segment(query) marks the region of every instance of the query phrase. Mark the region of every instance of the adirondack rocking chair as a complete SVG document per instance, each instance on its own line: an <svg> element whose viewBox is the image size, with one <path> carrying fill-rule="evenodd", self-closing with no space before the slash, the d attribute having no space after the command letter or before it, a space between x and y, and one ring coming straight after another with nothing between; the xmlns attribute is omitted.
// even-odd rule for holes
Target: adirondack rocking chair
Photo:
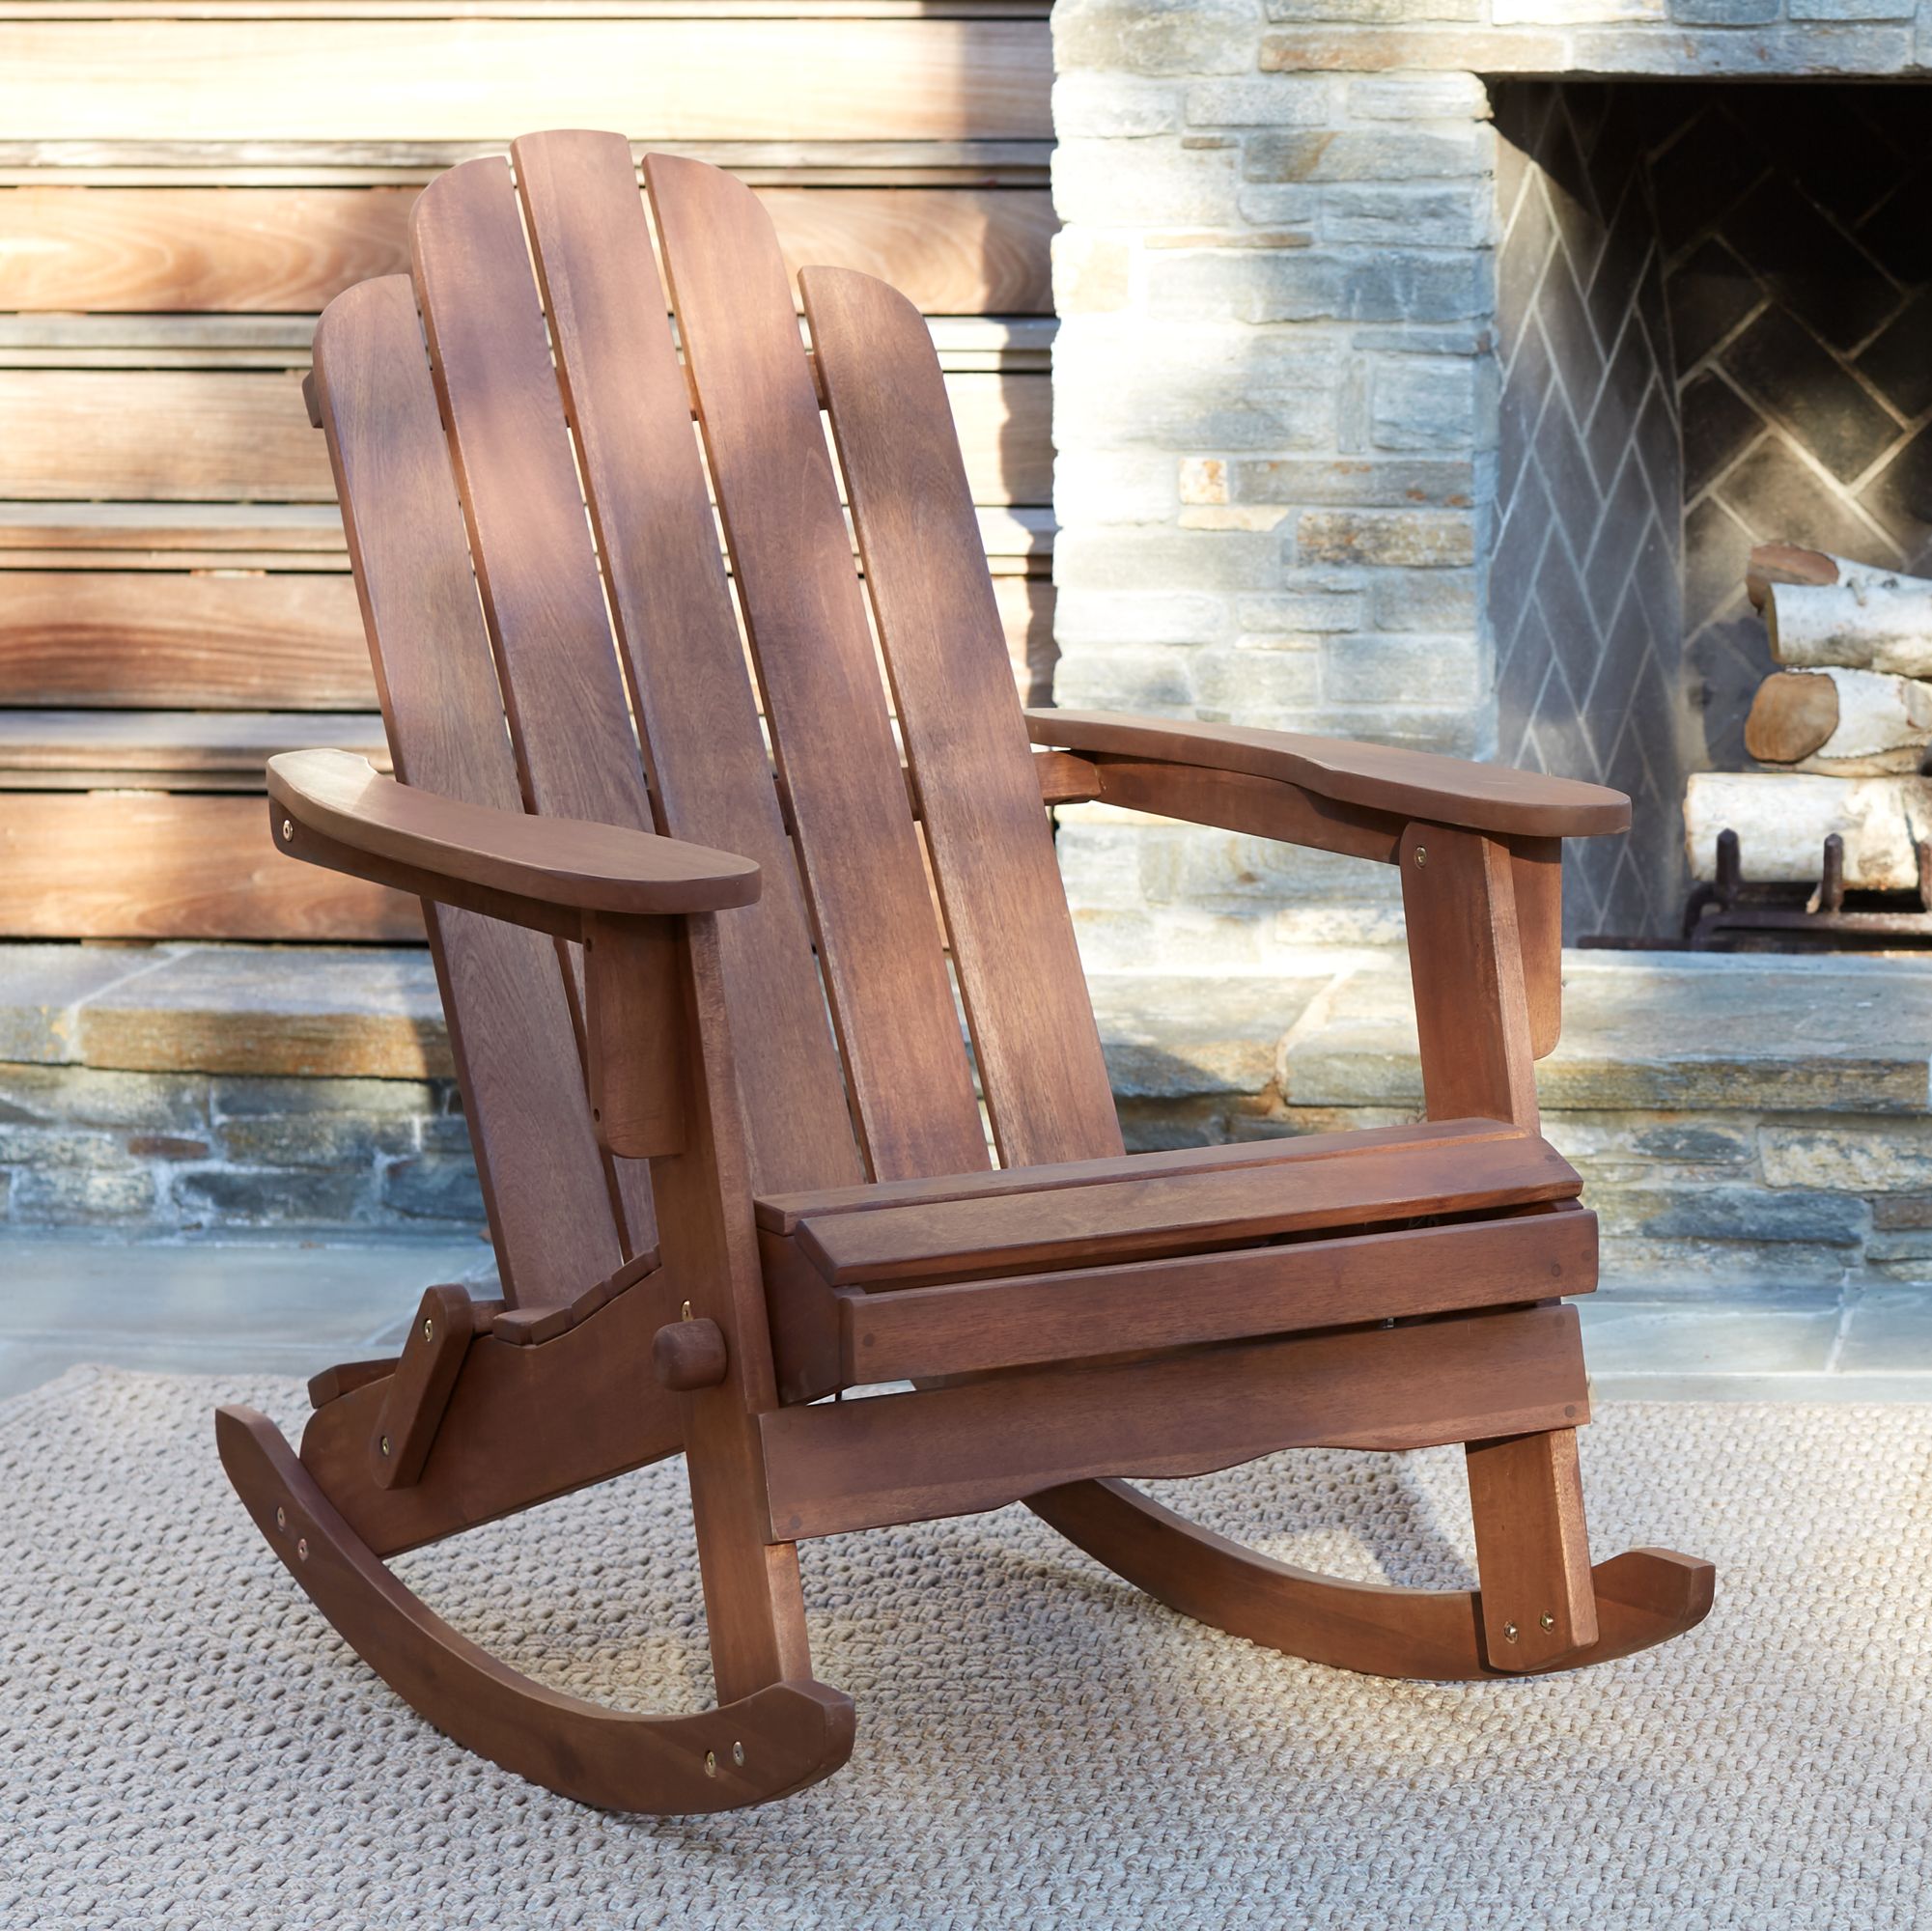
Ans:
<svg viewBox="0 0 1932 1931"><path fill-rule="evenodd" d="M447 172L414 210L412 273L361 284L320 322L309 400L327 437L398 778L341 752L291 753L269 764L270 835L288 854L421 895L501 1272L501 1301L431 1288L399 1357L320 1375L299 1456L260 1413L219 1411L221 1459L266 1542L347 1641L429 1721L498 1764L589 1805L667 1814L769 1801L829 1775L853 1749L853 1703L811 1676L797 1548L809 1538L1024 1502L1076 1545L1168 1605L1260 1644L1351 1669L1437 1680L1533 1673L1613 1659L1689 1630L1711 1604L1710 1566L1651 1549L1589 1565L1575 1432L1589 1411L1573 1295L1595 1285L1595 1227L1574 1172L1539 1135L1532 1064L1558 1037L1560 839L1621 830L1628 802L1612 791L1423 755L1216 725L1020 709L941 378L921 317L883 283L839 268L802 272L809 356L770 224L748 189L708 165L654 155L643 164L658 249L622 137L560 131ZM1126 1156L1058 876L1047 806L1091 798L1399 866L1409 925L1428 1119L1414 1127ZM436 1618L382 1559L683 1450L687 1462L718 1707L690 1715L627 1714L524 1678ZM1481 1587L1442 1593L1324 1580L1209 1534L1118 1478L1193 1475L1298 1445L1396 1449L1466 1441ZM863 572L856 569L821 410L828 414Z"/></svg>

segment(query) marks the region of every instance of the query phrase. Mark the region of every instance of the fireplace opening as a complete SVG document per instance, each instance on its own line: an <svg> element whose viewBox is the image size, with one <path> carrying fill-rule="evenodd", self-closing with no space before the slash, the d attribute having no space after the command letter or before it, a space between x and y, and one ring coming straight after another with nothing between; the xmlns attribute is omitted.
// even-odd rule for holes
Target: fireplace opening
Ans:
<svg viewBox="0 0 1932 1931"><path fill-rule="evenodd" d="M1778 542L1858 565L1874 582L1932 574L1932 231L1922 215L1932 151L1924 91L1890 84L1496 80L1490 87L1498 139L1498 511L1487 596L1498 658L1499 754L1508 761L1617 785L1635 800L1630 839L1584 843L1575 852L1565 926L1573 942L1807 946L1924 943L1932 925L1932 785L1920 776L1917 718L1932 738L1932 633L1925 640L1925 692L1850 683L1830 656L1797 673L1774 660L1766 620L1746 590L1752 549ZM1750 755L1746 727L1767 680L1781 672L1819 683L1761 702L1812 721L1836 703L1899 708L1882 751L1775 763ZM1756 729L1756 747L1841 750L1811 730ZM1749 774L1744 788L1703 773Z"/></svg>

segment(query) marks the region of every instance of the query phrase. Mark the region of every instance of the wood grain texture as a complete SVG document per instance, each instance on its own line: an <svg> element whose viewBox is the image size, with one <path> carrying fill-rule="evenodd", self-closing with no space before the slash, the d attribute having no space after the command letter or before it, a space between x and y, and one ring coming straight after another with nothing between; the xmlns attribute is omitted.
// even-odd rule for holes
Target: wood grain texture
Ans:
<svg viewBox="0 0 1932 1931"><path fill-rule="evenodd" d="M0 937L14 938L210 938L269 940L420 940L425 927L416 902L393 891L288 862L266 836L260 797L149 793L10 792L0 805Z"/></svg>
<svg viewBox="0 0 1932 1931"><path fill-rule="evenodd" d="M268 758L287 750L342 747L386 770L390 758L379 716L363 713L288 713L0 710L0 784L25 788L235 790L259 793Z"/></svg>
<svg viewBox="0 0 1932 1931"><path fill-rule="evenodd" d="M604 1808L685 1814L727 1809L779 1796L826 1776L846 1761L852 1746L854 1715L849 1698L812 1682L775 1684L731 1706L695 1715L658 1717L606 1708L555 1691L511 1669L443 1622L394 1578L350 1527L266 1416L229 1406L217 1412L215 1432L223 1466L264 1537L335 1628L394 1690L445 1733L500 1766L573 1799Z"/></svg>
<svg viewBox="0 0 1932 1931"><path fill-rule="evenodd" d="M581 822L469 803L380 775L353 754L315 749L282 754L267 766L268 796L294 821L335 841L431 875L585 911L642 917L751 904L757 896L760 874L751 860L602 822Z"/></svg>
<svg viewBox="0 0 1932 1931"><path fill-rule="evenodd" d="M26 500L87 498L326 503L332 494L325 457L308 423L298 382L293 375L167 369L127 371L0 369L0 431L9 452L5 487L8 495ZM1045 506L1051 496L1050 393L1045 375L964 373L946 378L978 502Z"/></svg>
<svg viewBox="0 0 1932 1931"><path fill-rule="evenodd" d="M1089 1187L1285 1163L1284 1172L1302 1172L1304 1163L1354 1159L1369 1153L1431 1153L1449 1140L1469 1147L1495 1139L1521 1139L1520 1130L1507 1122L1478 1119L1430 1121L1408 1125L1178 1148L1109 1157L1046 1162L1024 1168L910 1178L855 1187L761 1197L755 1205L759 1226L790 1236L808 1218L816 1221L836 1214L981 1200L1044 1191L1064 1192Z"/></svg>
<svg viewBox="0 0 1932 1931"><path fill-rule="evenodd" d="M445 21L16 21L0 24L0 126L15 141L203 142L502 141L523 126L617 126L653 141L1050 139L1049 28L1042 20L686 19L648 20L470 20L455 33Z"/></svg>
<svg viewBox="0 0 1932 1931"><path fill-rule="evenodd" d="M782 261L762 208L741 183L697 164L651 155L645 173L764 701L785 784L832 1010L869 1167L877 1175L970 1170L987 1162L978 1113L858 581L851 564L813 382L799 345Z"/></svg>
<svg viewBox="0 0 1932 1931"><path fill-rule="evenodd" d="M458 1284L427 1288L404 1339L403 1350L387 1382L387 1389L369 1448L371 1478L382 1489L410 1486L420 1478L475 1332L469 1293Z"/></svg>
<svg viewBox="0 0 1932 1931"><path fill-rule="evenodd" d="M781 1409L761 1418L771 1482L772 1534L795 1539L994 1508L1057 1483L1116 1475L1165 1477L1201 1473L1292 1446L1414 1448L1498 1432L1567 1427L1588 1418L1574 1308L1545 1307L1112 1363L1087 1363L993 1376L942 1388Z"/></svg>
<svg viewBox="0 0 1932 1931"><path fill-rule="evenodd" d="M583 938L586 1050L593 1119L601 1145L616 1155L640 1161L680 1151L687 1130L682 999L682 938L673 920L594 917L586 922Z"/></svg>
<svg viewBox="0 0 1932 1931"><path fill-rule="evenodd" d="M840 1286L946 1278L1112 1260L1137 1259L1312 1230L1574 1198L1582 1187L1574 1170L1540 1138L1449 1138L1425 1149L1365 1151L1345 1159L1257 1162L1078 1187L803 1217L795 1238L827 1281Z"/></svg>
<svg viewBox="0 0 1932 1931"><path fill-rule="evenodd" d="M662 292L628 145L615 135L563 132L518 142L514 153L606 583L661 829L742 853L759 864L764 883L757 908L719 926L720 958L741 1062L752 1071L756 1089L741 1097L755 1186L850 1185L862 1173L825 1007L800 880L781 811L689 416L689 388L673 348Z"/></svg>
<svg viewBox="0 0 1932 1931"><path fill-rule="evenodd" d="M522 799L410 284L389 276L337 298L317 331L317 385L397 775L431 794L502 810L519 810ZM429 910L433 952L506 1295L514 1305L562 1304L654 1243L655 1229L634 1201L616 1214L611 1179L595 1143L575 1031L554 945L538 934L498 926L465 911Z"/></svg>
<svg viewBox="0 0 1932 1931"><path fill-rule="evenodd" d="M975 1062L1002 1165L1120 1150L1112 1094L1005 648L938 361L918 312L882 281L848 269L808 269L800 282L819 372L854 514L859 550L974 1049Z"/></svg>
<svg viewBox="0 0 1932 1931"><path fill-rule="evenodd" d="M1466 1456L1474 1522L1486 1658L1493 1668L1512 1674L1547 1668L1593 1646L1600 1633L1589 1562L1576 1429L1572 1427L1469 1443Z"/></svg>
<svg viewBox="0 0 1932 1931"><path fill-rule="evenodd" d="M1579 1209L1487 1221L1294 1243L1220 1253L881 1293L839 1293L835 1298L840 1386L976 1372L1081 1357L1102 1343L1109 1354L1163 1349L1586 1293L1596 1281L1596 1217Z"/></svg>
<svg viewBox="0 0 1932 1931"><path fill-rule="evenodd" d="M1344 1582L1288 1565L1202 1528L1122 1482L1086 1482L1028 1498L1033 1511L1099 1561L1178 1611L1253 1642L1322 1665L1385 1676L1427 1680L1479 1680L1502 1674L1490 1665L1482 1644L1480 1602L1475 1592ZM1597 1643L1553 1665L1561 1668L1610 1661L1666 1640L1700 1623L1712 1606L1715 1575L1710 1564L1660 1550L1630 1551L1597 1566L1589 1578L1601 1623Z"/></svg>
<svg viewBox="0 0 1932 1931"><path fill-rule="evenodd" d="M1491 1117L1510 1120L1533 1133L1538 1121L1532 1036L1509 850L1492 838L1443 826L1410 826L1402 837L1401 865L1405 918L1416 1013L1425 1101L1431 1118Z"/></svg>
<svg viewBox="0 0 1932 1931"><path fill-rule="evenodd" d="M1348 804L1510 836L1553 837L1596 835L1628 829L1630 806L1625 795L1602 787L1423 752L1264 729L1185 720L1152 719L1120 714L1045 710L1028 714L1034 742L1080 751L1166 761L1277 779Z"/></svg>
<svg viewBox="0 0 1932 1931"><path fill-rule="evenodd" d="M16 312L299 314L316 310L357 282L408 268L407 221L417 191L411 187L191 187L31 186L0 190L0 285ZM813 262L859 268L888 280L928 315L1051 314L1048 247L1055 225L1048 193L1024 189L769 187L758 192L772 214L790 271Z"/></svg>

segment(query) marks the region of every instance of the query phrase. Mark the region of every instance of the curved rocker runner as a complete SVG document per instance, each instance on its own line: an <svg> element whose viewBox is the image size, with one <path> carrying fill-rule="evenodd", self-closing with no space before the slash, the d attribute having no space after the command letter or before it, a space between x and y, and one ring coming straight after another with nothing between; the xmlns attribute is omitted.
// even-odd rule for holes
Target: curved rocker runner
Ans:
<svg viewBox="0 0 1932 1931"><path fill-rule="evenodd" d="M777 1798L838 1769L853 1749L852 1703L811 1677L797 1547L813 1537L1026 1502L1076 1545L1174 1608L1259 1643L1358 1671L1442 1679L1539 1672L1608 1661L1691 1629L1711 1606L1710 1566L1650 1549L1590 1566L1576 1449L1589 1408L1573 1296L1596 1285L1596 1229L1574 1172L1539 1134L1533 1066L1560 1030L1560 839L1621 831L1628 801L1605 789L1431 756L1257 730L1019 708L942 378L922 318L881 282L827 267L799 276L809 352L769 218L730 176L682 158L634 158L619 135L546 133L448 172L415 206L411 270L339 296L318 326L310 411L327 436L397 778L337 751L272 760L269 834L287 854L421 896L500 1269L501 1301L431 1288L398 1356L319 1375L299 1458L263 1416L233 1408L216 1417L222 1463L268 1544L345 1638L411 1706L470 1749L580 1802L666 1814ZM1096 799L1400 868L1428 1117L1414 1127L1127 1156L1053 855L1049 806ZM443 1623L389 1573L383 1558L683 1450L687 1463L718 1707L683 1717L607 1711L521 1677ZM1466 1443L1480 1587L1435 1593L1315 1578L1207 1533L1118 1479L1193 1475L1295 1446L1406 1447Z"/></svg>

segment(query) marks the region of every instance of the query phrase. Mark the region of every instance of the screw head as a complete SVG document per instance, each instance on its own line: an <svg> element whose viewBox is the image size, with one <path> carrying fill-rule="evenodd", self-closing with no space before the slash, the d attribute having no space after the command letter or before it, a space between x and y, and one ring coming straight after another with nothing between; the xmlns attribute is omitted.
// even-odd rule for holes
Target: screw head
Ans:
<svg viewBox="0 0 1932 1931"><path fill-rule="evenodd" d="M742 1767L745 1760L745 1751L742 1741L735 1741L732 1749L733 1760L735 1764Z"/></svg>
<svg viewBox="0 0 1932 1931"><path fill-rule="evenodd" d="M386 1434L379 1437L379 1452L385 1458L391 1456L391 1443L390 1439Z"/></svg>
<svg viewBox="0 0 1932 1931"><path fill-rule="evenodd" d="M423 1337L427 1342L434 1339L434 1320L426 1317L422 1325Z"/></svg>
<svg viewBox="0 0 1932 1931"><path fill-rule="evenodd" d="M686 1300L681 1303L681 1320L688 1321L692 1319L692 1304L690 1301Z"/></svg>
<svg viewBox="0 0 1932 1931"><path fill-rule="evenodd" d="M1554 1631L1555 1626L1555 1619L1553 1613L1545 1612L1539 1617L1539 1626L1546 1633Z"/></svg>
<svg viewBox="0 0 1932 1931"><path fill-rule="evenodd" d="M286 1529L287 1525L286 1510L284 1506L278 1505L275 1511L275 1520L278 1528Z"/></svg>
<svg viewBox="0 0 1932 1931"><path fill-rule="evenodd" d="M1414 849L1414 861L1417 867L1426 866L1427 858L1426 848L1419 846Z"/></svg>
<svg viewBox="0 0 1932 1931"><path fill-rule="evenodd" d="M281 822L280 831L283 842L292 842L294 831L293 822L286 816Z"/></svg>
<svg viewBox="0 0 1932 1931"><path fill-rule="evenodd" d="M297 1539L296 1552L299 1559L305 1561L309 1558L309 1546L305 1537L301 1537Z"/></svg>
<svg viewBox="0 0 1932 1931"><path fill-rule="evenodd" d="M705 1770L708 1777L715 1777L717 1772L715 1752L707 1750L705 1758Z"/></svg>
<svg viewBox="0 0 1932 1931"><path fill-rule="evenodd" d="M1511 1643L1518 1641L1520 1633L1517 1623L1512 1622L1505 1624L1503 1634L1505 1640Z"/></svg>

